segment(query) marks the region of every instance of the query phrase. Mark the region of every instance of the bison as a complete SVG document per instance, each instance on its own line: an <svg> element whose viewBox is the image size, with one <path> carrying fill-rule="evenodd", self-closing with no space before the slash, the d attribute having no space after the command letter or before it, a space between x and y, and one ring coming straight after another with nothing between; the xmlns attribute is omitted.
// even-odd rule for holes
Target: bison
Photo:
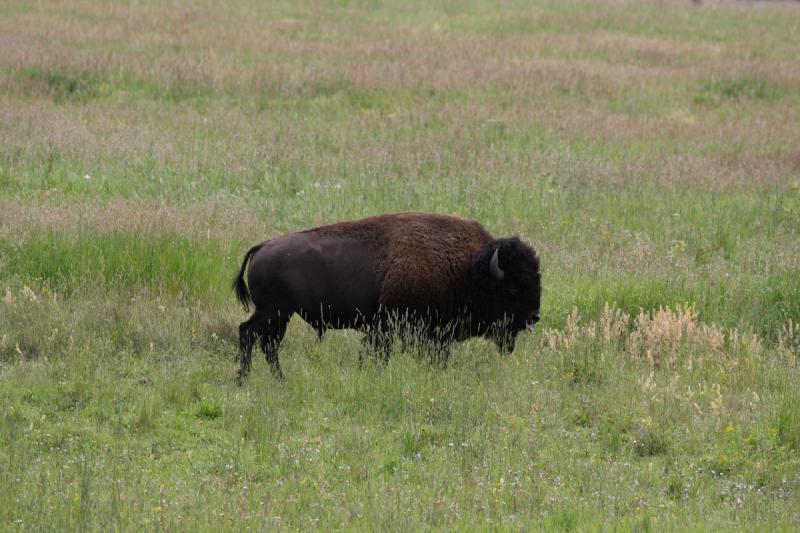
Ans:
<svg viewBox="0 0 800 533"><path fill-rule="evenodd" d="M491 338L502 352L512 352L518 332L532 327L539 319L541 286L538 254L517 237L495 239L479 222L454 216L407 212L381 215L319 227L286 235L255 245L246 252L238 275L233 282L233 289L246 311L254 303L255 310L251 317L240 325L240 365L237 381L241 384L250 372L252 344L258 339L273 374L282 378L278 350L291 315L298 314L322 336L326 329L352 328L366 332L363 347L387 358L399 324L412 325L415 333L446 356L450 343L476 336ZM243 280L249 260L248 283Z"/></svg>

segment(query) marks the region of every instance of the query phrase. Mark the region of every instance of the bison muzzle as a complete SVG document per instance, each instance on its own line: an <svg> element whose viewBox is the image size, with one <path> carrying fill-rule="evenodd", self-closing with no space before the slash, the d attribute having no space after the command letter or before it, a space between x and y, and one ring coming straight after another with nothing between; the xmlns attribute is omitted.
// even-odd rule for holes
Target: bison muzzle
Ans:
<svg viewBox="0 0 800 533"><path fill-rule="evenodd" d="M354 328L365 332L364 347L387 359L394 334L409 326L421 338L446 355L450 343L476 336L491 338L502 352L512 352L518 332L532 327L539 319L541 286L538 256L534 250L517 237L495 239L478 222L458 217L423 213L394 213L329 225L290 234L258 244L247 251L232 287L246 310L254 303L255 310L251 317L240 325L240 367L237 381L242 382L250 372L252 345L258 340L274 375L281 377L278 349L292 314L298 314L322 335L326 329ZM249 260L250 265L245 285L244 276Z"/></svg>

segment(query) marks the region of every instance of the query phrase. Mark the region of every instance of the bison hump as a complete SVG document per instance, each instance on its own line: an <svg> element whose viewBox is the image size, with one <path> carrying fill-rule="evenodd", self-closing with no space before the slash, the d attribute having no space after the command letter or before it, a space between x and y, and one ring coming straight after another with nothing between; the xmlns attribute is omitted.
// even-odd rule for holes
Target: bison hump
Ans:
<svg viewBox="0 0 800 533"><path fill-rule="evenodd" d="M394 233L389 240L388 252L384 264L384 273L381 285L381 306L390 309L421 311L432 310L445 314L455 312L466 295L470 279L470 270L472 259L491 238L480 225L461 219L430 218Z"/></svg>

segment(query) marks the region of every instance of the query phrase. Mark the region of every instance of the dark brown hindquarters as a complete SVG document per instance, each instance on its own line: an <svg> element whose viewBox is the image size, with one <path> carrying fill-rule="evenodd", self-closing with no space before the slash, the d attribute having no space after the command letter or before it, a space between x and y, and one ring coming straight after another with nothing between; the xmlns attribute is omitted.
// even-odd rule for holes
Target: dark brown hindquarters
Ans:
<svg viewBox="0 0 800 533"><path fill-rule="evenodd" d="M269 309L256 305L254 312L250 318L239 325L240 365L236 382L241 385L249 374L251 369L252 349L256 339L260 339L261 348L273 374L279 378L283 377L278 358L278 347L284 335L289 316L281 316L280 311L276 309ZM250 292L244 280L244 275L251 257L263 247L265 242L250 248L244 256L239 272L232 285L237 298L246 310L254 303Z"/></svg>

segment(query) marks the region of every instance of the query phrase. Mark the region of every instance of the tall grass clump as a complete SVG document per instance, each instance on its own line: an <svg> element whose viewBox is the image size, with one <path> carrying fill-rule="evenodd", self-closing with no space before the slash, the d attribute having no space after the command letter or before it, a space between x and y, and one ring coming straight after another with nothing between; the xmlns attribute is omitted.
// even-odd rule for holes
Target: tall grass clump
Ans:
<svg viewBox="0 0 800 533"><path fill-rule="evenodd" d="M0 247L6 259L2 275L5 280L19 279L23 282L36 282L68 296L79 289L100 287L108 291L131 293L145 289L154 294L164 293L204 299L220 299L228 274L225 270L227 257L218 244L193 240L177 234L143 234L114 232L95 234L84 232L69 234L53 231L28 236L18 244L8 240L0 241Z"/></svg>

